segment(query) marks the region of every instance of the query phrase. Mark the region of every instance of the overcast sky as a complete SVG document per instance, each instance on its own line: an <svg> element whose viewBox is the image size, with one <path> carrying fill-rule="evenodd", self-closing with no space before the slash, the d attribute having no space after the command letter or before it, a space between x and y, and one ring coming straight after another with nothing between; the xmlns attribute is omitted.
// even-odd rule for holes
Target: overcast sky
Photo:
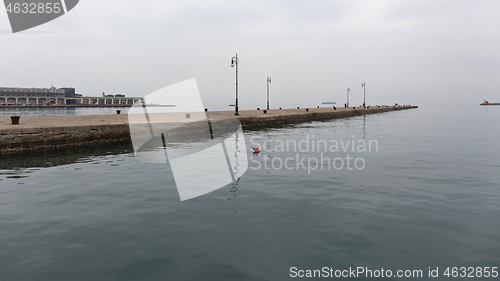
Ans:
<svg viewBox="0 0 500 281"><path fill-rule="evenodd" d="M6 11L0 13L0 86L49 87L51 82L57 87L74 86L79 94L92 95L123 93L129 96L144 96L160 88L195 77L206 107L230 110L229 104L234 102L235 69L230 67L230 59L237 51L239 58L240 105L243 109L266 106L266 77L271 77L271 107L313 106L325 101L334 101L343 105L346 99L346 89L351 88L351 104L361 104L363 99L361 83L366 82L367 104L423 104L433 102L468 103L474 106L486 99L500 103L500 1L254 1L164 1L82 0L75 8L62 17L24 32L12 34Z"/></svg>

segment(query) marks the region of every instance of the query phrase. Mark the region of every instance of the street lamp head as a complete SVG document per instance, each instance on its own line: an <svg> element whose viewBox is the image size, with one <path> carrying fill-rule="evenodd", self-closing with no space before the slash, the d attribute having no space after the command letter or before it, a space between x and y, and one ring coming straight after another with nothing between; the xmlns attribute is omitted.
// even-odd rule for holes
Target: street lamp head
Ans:
<svg viewBox="0 0 500 281"><path fill-rule="evenodd" d="M231 67L234 67L235 64L238 64L239 60L238 60L237 56L233 56L235 57L232 57L231 62Z"/></svg>

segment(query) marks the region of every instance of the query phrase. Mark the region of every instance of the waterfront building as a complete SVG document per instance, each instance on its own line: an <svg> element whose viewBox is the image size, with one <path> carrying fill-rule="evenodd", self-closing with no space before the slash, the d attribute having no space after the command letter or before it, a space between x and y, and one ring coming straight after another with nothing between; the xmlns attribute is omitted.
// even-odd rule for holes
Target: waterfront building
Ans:
<svg viewBox="0 0 500 281"><path fill-rule="evenodd" d="M0 105L66 105L66 94L64 89L56 89L55 87L47 88L12 88L0 87Z"/></svg>
<svg viewBox="0 0 500 281"><path fill-rule="evenodd" d="M104 92L102 97L87 97L80 94L76 94L75 88L58 88L53 87L49 88L20 88L0 87L0 106L131 106L136 102L144 99L140 97L126 97L122 94L110 95L105 95Z"/></svg>

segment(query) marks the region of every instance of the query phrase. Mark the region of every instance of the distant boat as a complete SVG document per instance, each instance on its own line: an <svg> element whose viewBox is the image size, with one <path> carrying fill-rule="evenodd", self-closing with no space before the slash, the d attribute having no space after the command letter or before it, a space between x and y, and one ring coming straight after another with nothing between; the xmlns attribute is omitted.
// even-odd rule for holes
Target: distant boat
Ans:
<svg viewBox="0 0 500 281"><path fill-rule="evenodd" d="M484 100L484 102L479 105L500 105L500 103L489 103L488 101Z"/></svg>
<svg viewBox="0 0 500 281"><path fill-rule="evenodd" d="M322 102L322 104L336 104L336 102Z"/></svg>
<svg viewBox="0 0 500 281"><path fill-rule="evenodd" d="M152 103L154 104L146 104L147 107L175 107L175 105L165 104L158 104Z"/></svg>

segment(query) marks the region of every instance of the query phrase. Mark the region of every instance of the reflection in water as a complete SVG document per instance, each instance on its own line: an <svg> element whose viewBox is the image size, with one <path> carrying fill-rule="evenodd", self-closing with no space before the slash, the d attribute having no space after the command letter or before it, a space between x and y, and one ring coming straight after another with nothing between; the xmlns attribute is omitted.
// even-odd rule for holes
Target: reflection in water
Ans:
<svg viewBox="0 0 500 281"><path fill-rule="evenodd" d="M238 155L241 151L240 152L239 145L240 137L238 133L235 134L234 142L234 146L235 148L232 157L234 157L234 164L235 162L233 169L233 181L230 186L228 190L233 195L229 197L228 200L231 200L232 204L234 204L234 200L231 198L236 199L237 196L238 186L241 174L240 173L240 160L238 156ZM237 214L237 210L232 213ZM247 161L247 159L245 156L244 160ZM241 140L244 141L244 139Z"/></svg>
<svg viewBox="0 0 500 281"><path fill-rule="evenodd" d="M235 134L235 152L234 150L235 165L233 170L234 174L234 177L238 179L236 180L239 180L240 172L239 167L239 163L238 154L240 153L239 146L239 134Z"/></svg>
<svg viewBox="0 0 500 281"><path fill-rule="evenodd" d="M348 136L349 135L351 134L351 126L352 126L350 121L349 118L345 118L344 120L344 124L345 132Z"/></svg>
<svg viewBox="0 0 500 281"><path fill-rule="evenodd" d="M363 124L362 128L363 132L363 139L367 138L366 137L366 115L367 114L363 115Z"/></svg>
<svg viewBox="0 0 500 281"><path fill-rule="evenodd" d="M11 154L2 154L0 158L0 170L10 170L22 172L28 168L42 168L65 165L76 163L85 163L90 162L97 157L103 156L125 154L133 152L132 146L130 142L120 142L122 143L105 144L97 146L79 147L69 147L65 149L38 151L26 151L21 153Z"/></svg>
<svg viewBox="0 0 500 281"><path fill-rule="evenodd" d="M269 152L271 151L270 146L271 148L271 141L272 143L271 137L268 130L266 130L266 136L267 138L265 142L266 151ZM263 156L268 158L266 159L264 159L264 161L271 160L268 162L272 163L272 155L268 154L266 154ZM266 167L265 170L267 174L270 174L270 167Z"/></svg>

